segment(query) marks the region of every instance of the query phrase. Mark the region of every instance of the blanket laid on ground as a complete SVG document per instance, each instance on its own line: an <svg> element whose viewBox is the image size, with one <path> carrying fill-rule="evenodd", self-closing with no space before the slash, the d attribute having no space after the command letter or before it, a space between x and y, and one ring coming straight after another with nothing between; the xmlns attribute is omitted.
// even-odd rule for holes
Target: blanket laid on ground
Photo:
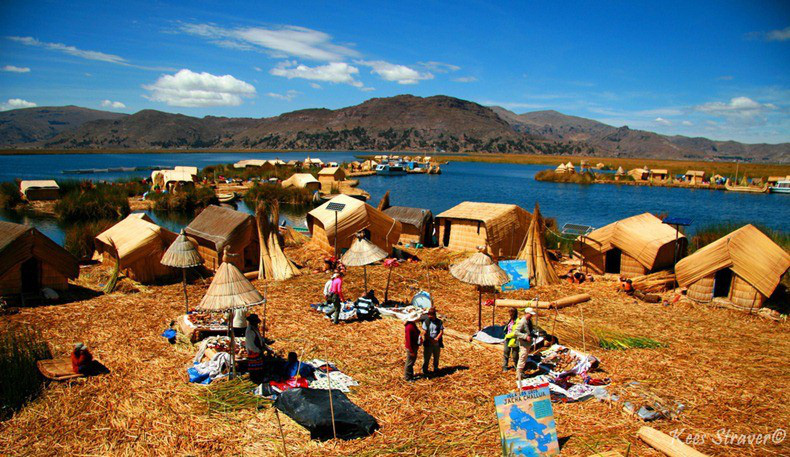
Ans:
<svg viewBox="0 0 790 457"><path fill-rule="evenodd" d="M344 393L337 390L331 390L332 402L332 408L330 408L329 394L323 390L296 388L285 391L279 395L274 403L275 407L308 430L311 434L311 438L325 441L333 438L332 411L334 411L334 420L337 437L346 440L362 438L370 435L380 427L375 418L350 401Z"/></svg>
<svg viewBox="0 0 790 457"><path fill-rule="evenodd" d="M473 338L481 342L489 344L501 344L504 342L505 330L504 326L498 325L493 325L484 328L473 335Z"/></svg>
<svg viewBox="0 0 790 457"><path fill-rule="evenodd" d="M341 321L346 321L351 320L357 317L357 311L354 303L350 301L345 302L341 303L341 311L338 318ZM311 304L310 306L325 315L325 316L334 310L334 304L318 303L320 304Z"/></svg>
<svg viewBox="0 0 790 457"><path fill-rule="evenodd" d="M190 382L196 383L207 384L217 379L227 376L227 372L230 368L231 361L230 354L225 352L217 352L209 361L201 363L194 363L194 366L187 369Z"/></svg>

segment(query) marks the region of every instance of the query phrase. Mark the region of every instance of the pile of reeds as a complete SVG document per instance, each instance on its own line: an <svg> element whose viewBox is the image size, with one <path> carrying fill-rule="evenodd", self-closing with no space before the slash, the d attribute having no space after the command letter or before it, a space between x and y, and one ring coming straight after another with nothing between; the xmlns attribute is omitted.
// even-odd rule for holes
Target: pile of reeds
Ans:
<svg viewBox="0 0 790 457"><path fill-rule="evenodd" d="M0 209L12 209L22 203L22 199L19 186L16 182L2 182L0 185Z"/></svg>
<svg viewBox="0 0 790 457"><path fill-rule="evenodd" d="M213 189L200 186L202 187L188 187L180 189L175 192L162 193L158 192L153 192L148 194L148 198L154 202L154 211L169 212L187 214L191 214L210 205L217 205L219 201Z"/></svg>
<svg viewBox="0 0 790 457"><path fill-rule="evenodd" d="M639 276L632 278L632 284L635 289L645 292L660 292L672 287L675 283L675 275L666 269L655 273Z"/></svg>
<svg viewBox="0 0 790 457"><path fill-rule="evenodd" d="M254 395L253 391L257 386L244 377L237 377L237 378L219 382L215 382L196 392L195 397L201 406L201 411L207 414L228 413L243 410L256 410L271 404L271 401L263 397Z"/></svg>
<svg viewBox="0 0 790 457"><path fill-rule="evenodd" d="M309 205L312 201L312 194L309 190L304 188L290 187L285 188L278 184L264 183L257 183L245 193L244 200L248 207L255 208L257 201L264 201L277 200L280 204L301 205Z"/></svg>
<svg viewBox="0 0 790 457"><path fill-rule="evenodd" d="M38 370L36 361L52 357L49 350L40 333L25 327L0 329L0 420L4 420L10 416L27 402L39 394L43 384L43 379Z"/></svg>

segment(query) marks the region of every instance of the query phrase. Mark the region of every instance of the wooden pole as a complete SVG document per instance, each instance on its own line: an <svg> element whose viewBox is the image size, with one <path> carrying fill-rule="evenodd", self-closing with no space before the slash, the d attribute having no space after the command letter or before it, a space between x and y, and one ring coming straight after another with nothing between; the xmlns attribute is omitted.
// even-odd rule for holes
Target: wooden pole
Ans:
<svg viewBox="0 0 790 457"><path fill-rule="evenodd" d="M363 296L365 293L366 295L368 291L367 278L366 269L366 265L363 265L364 284L364 291Z"/></svg>
<svg viewBox="0 0 790 457"><path fill-rule="evenodd" d="M234 310L230 310L228 313L228 331L230 339L230 348L231 368L232 372L231 379L236 377L235 358L235 339L234 334L232 328L232 324L233 320Z"/></svg>
<svg viewBox="0 0 790 457"><path fill-rule="evenodd" d="M263 320L263 324L262 335L263 343L266 344L265 342L266 328L266 323L267 301L268 303L267 294L267 289L268 285L264 284L264 299Z"/></svg>
<svg viewBox="0 0 790 457"><path fill-rule="evenodd" d="M185 302L186 313L189 314L188 297L186 283L186 269L182 269L182 273L183 291Z"/></svg>
<svg viewBox="0 0 790 457"><path fill-rule="evenodd" d="M579 306L581 317L582 332L583 344L583 351L586 352L586 338L585 327L583 310L583 306Z"/></svg>
<svg viewBox="0 0 790 457"><path fill-rule="evenodd" d="M333 403L331 387L331 373L329 365L328 350L325 350L326 363L327 369L326 373L327 377L327 384L329 395L330 408L332 427L333 431L333 435L335 439L337 438L336 431L335 419L334 414Z"/></svg>
<svg viewBox="0 0 790 457"><path fill-rule="evenodd" d="M684 443L679 438L674 438L657 430L647 426L642 426L637 433L637 436L650 446L666 455L670 457L706 457L706 455L692 448Z"/></svg>
<svg viewBox="0 0 790 457"><path fill-rule="evenodd" d="M285 457L289 456L288 455L282 427L277 408L274 408L275 415L277 420L278 427L280 432L283 448L283 450Z"/></svg>
<svg viewBox="0 0 790 457"><path fill-rule="evenodd" d="M478 330L482 330L482 290L480 286L478 286L479 297L478 306Z"/></svg>

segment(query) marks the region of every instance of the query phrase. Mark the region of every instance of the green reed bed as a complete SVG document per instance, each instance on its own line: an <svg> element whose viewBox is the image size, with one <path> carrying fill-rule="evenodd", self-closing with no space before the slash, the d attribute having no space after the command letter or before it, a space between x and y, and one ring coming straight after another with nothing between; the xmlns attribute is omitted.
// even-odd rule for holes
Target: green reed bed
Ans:
<svg viewBox="0 0 790 457"><path fill-rule="evenodd" d="M281 204L298 205L309 205L312 201L312 194L309 190L300 188L292 187L284 188L278 184L263 183L261 184L256 184L245 193L244 198L245 204L251 208L255 208L258 201L265 201L278 200Z"/></svg>
<svg viewBox="0 0 790 457"><path fill-rule="evenodd" d="M22 198L20 193L19 186L16 182L2 182L0 185L0 209L12 209L22 203Z"/></svg>
<svg viewBox="0 0 790 457"><path fill-rule="evenodd" d="M689 242L689 254L707 245L740 228L747 224L746 222L727 222L723 223L705 225L695 230ZM753 224L777 244L786 250L790 250L790 232L771 229L758 224Z"/></svg>
<svg viewBox="0 0 790 457"><path fill-rule="evenodd" d="M150 192L146 198L154 202L153 210L157 211L166 212L187 213L189 214L213 204L219 204L218 199L213 189L206 187L189 187L180 189L175 192L162 193L156 192Z"/></svg>
<svg viewBox="0 0 790 457"><path fill-rule="evenodd" d="M40 393L43 387L43 379L38 370L35 362L52 357L47 346L40 334L32 329L17 327L0 330L0 421L8 418L17 410Z"/></svg>
<svg viewBox="0 0 790 457"><path fill-rule="evenodd" d="M125 186L102 183L95 184L88 182L82 182L75 185L67 181L66 189L61 198L55 205L55 212L59 220L68 223L103 220L120 220L131 212L128 200L128 191Z"/></svg>

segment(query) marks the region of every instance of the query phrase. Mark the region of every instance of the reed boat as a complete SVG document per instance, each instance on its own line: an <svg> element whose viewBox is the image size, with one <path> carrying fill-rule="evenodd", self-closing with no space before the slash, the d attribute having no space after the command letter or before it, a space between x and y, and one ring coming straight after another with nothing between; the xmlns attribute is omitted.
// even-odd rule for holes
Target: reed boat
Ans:
<svg viewBox="0 0 790 457"><path fill-rule="evenodd" d="M239 195L235 192L232 192L228 193L219 193L218 192L217 197L220 203L229 203L235 200L238 196Z"/></svg>
<svg viewBox="0 0 790 457"><path fill-rule="evenodd" d="M761 187L749 186L731 185L729 179L725 184L725 188L727 191L749 193L764 193L768 192L768 186L769 185L765 184Z"/></svg>

